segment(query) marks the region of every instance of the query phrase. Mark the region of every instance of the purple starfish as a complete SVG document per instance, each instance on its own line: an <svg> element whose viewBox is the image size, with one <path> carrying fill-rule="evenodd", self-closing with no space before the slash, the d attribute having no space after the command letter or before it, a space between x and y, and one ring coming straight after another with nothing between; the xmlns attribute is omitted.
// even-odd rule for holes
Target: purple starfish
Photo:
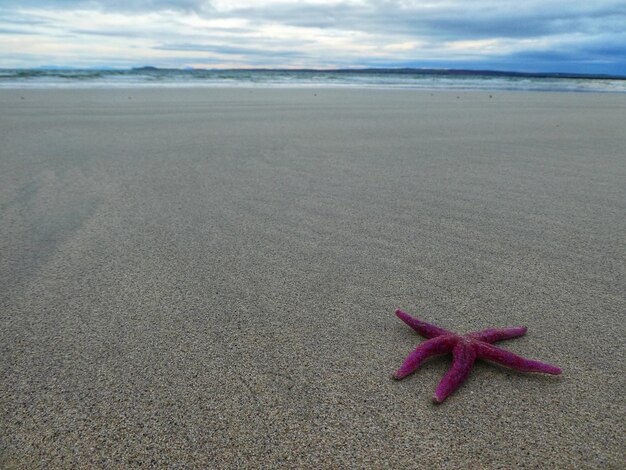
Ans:
<svg viewBox="0 0 626 470"><path fill-rule="evenodd" d="M435 401L441 403L464 382L469 374L477 357L495 362L518 370L530 372L541 372L556 375L561 374L561 369L552 365L536 361L529 360L489 344L498 341L522 336L527 332L527 327L488 329L463 335L459 335L419 320L398 309L395 313L403 321L421 335L430 339L418 346L416 350L409 355L392 377L399 380L412 373L430 356L452 352L453 356L453 362L452 366L443 378L437 388L434 397Z"/></svg>

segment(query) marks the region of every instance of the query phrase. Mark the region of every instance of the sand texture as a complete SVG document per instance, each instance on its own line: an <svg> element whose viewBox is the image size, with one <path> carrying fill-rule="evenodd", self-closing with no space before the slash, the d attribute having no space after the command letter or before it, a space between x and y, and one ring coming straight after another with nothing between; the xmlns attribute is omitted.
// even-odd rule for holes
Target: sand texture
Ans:
<svg viewBox="0 0 626 470"><path fill-rule="evenodd" d="M0 468L164 468L507 468L621 468L626 460L626 296L626 95L606 94L478 93L311 89L3 90L0 100ZM435 358L400 383L389 376L423 339L394 317L396 307L455 332L526 324L527 336L500 344L513 352L563 367L562 377L520 373L479 362L467 382L441 406L430 401L436 386L450 364L450 356Z"/></svg>

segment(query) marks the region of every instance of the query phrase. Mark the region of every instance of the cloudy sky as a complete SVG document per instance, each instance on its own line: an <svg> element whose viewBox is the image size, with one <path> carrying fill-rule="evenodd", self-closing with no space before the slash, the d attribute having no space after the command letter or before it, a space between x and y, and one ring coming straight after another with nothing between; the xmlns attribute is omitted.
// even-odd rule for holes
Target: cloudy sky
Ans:
<svg viewBox="0 0 626 470"><path fill-rule="evenodd" d="M164 67L248 68L425 67L626 74L626 0L575 1L571 0L239 0L0 0L0 68L49 66L94 67L127 67L149 65Z"/></svg>

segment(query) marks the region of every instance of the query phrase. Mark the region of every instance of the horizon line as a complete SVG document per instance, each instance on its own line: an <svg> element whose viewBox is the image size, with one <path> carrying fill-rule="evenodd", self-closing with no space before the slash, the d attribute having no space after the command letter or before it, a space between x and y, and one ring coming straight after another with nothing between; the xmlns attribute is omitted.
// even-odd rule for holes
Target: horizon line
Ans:
<svg viewBox="0 0 626 470"><path fill-rule="evenodd" d="M592 79L602 78L607 79L626 80L626 75L571 72L539 72L517 71L477 68L478 69L456 68L410 67L357 67L321 68L285 68L277 67L219 68L175 67L161 67L149 65L124 67L105 66L93 67L83 67L48 65L29 67L0 67L0 70L41 71L97 71L108 72L159 71L169 71L192 72L197 71L220 72L286 72L343 73L365 73L369 72L388 73L418 73L438 75L471 75L496 76L514 76L536 78L569 78Z"/></svg>

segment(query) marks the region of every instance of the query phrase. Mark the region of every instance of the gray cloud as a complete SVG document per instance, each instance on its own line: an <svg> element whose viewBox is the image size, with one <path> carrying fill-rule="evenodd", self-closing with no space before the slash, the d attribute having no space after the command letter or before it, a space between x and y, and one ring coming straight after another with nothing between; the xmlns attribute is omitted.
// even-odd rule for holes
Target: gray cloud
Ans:
<svg viewBox="0 0 626 470"><path fill-rule="evenodd" d="M31 33L26 29L10 28L9 28L0 28L0 35L26 35Z"/></svg>
<svg viewBox="0 0 626 470"><path fill-rule="evenodd" d="M615 28L626 23L626 4L622 2L596 2L591 5L560 2L558 6L537 2L536 8L526 8L519 2L499 2L487 1L444 3L438 8L423 8L417 3L413 6L406 6L405 2L389 1L370 1L367 6L344 3L333 6L315 5L282 4L271 8L258 7L236 10L228 14L233 17L240 17L295 26L374 32L390 32L450 39L481 39L495 37L521 38L575 31L582 33L594 30L607 24Z"/></svg>
<svg viewBox="0 0 626 470"><path fill-rule="evenodd" d="M2 0L2 8L6 11L13 9L22 9L39 8L63 10L72 9L95 9L104 11L131 12L147 12L163 10L178 11L186 11L203 12L211 10L211 4L210 0Z"/></svg>
<svg viewBox="0 0 626 470"><path fill-rule="evenodd" d="M114 12L150 12L167 10L171 11L194 12L212 18L247 18L255 21L270 22L301 27L379 32L386 31L451 38L479 39L497 36L517 38L556 34L569 31L586 32L609 26L616 31L626 23L626 2L611 0L578 3L560 0L550 2L533 0L519 1L480 0L476 1L439 2L426 8L422 6L422 2L410 2L395 0L369 0L364 4L341 2L334 4L302 4L298 2L273 4L268 1L265 7L243 8L222 12L214 9L211 0L3 0L2 9L9 13L12 9L44 8L49 9L92 9Z"/></svg>
<svg viewBox="0 0 626 470"><path fill-rule="evenodd" d="M65 38L77 42L86 39L103 42L128 39L130 54L114 58L105 55L81 59L106 64L152 63L159 65L198 63L215 63L217 54L246 66L254 64L284 66L293 65L315 67L321 64L344 66L431 66L476 68L503 67L530 70L548 69L552 70L603 71L626 74L626 39L623 26L626 22L626 3L622 0L602 0L576 3L564 0L530 0L520 1L490 0L429 2L427 7L419 0L368 0L358 3L340 0L333 4L308 2L273 3L269 1L262 6L221 10L216 2L203 0L0 0L0 39L29 34L42 38ZM69 13L75 10L91 10L103 13L118 13L131 19L139 13L160 13L158 26L134 23L93 25L65 24L56 16L45 16L45 12ZM20 55L12 51L11 63L30 63L43 55L26 50ZM273 36L276 27L297 29L291 36ZM68 60L69 53L45 61ZM142 48L146 55L139 58L137 50ZM486 41L483 48L478 41Z"/></svg>
<svg viewBox="0 0 626 470"><path fill-rule="evenodd" d="M261 57L262 56L276 58L301 58L310 57L307 54L297 51L285 49L272 49L256 47L244 47L221 45L184 44L183 44L165 44L154 48L158 50L203 52L214 53L225 55L237 55Z"/></svg>

